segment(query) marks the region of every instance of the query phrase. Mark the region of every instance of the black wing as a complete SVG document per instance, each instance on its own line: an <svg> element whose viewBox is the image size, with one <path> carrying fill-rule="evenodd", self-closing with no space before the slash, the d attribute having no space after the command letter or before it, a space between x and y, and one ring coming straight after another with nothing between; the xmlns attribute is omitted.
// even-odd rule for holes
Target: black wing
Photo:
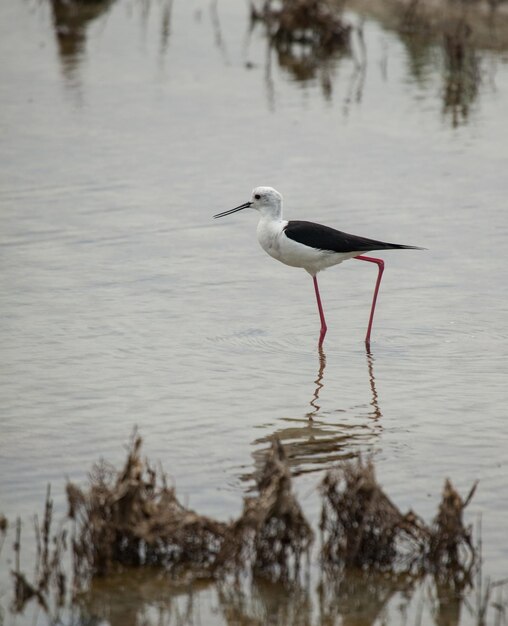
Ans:
<svg viewBox="0 0 508 626"><path fill-rule="evenodd" d="M296 221L289 221L284 230L287 237L301 244L317 249L340 253L357 252L363 252L386 249L421 249L414 246L410 246L383 242L346 233L330 227L311 222L295 220Z"/></svg>

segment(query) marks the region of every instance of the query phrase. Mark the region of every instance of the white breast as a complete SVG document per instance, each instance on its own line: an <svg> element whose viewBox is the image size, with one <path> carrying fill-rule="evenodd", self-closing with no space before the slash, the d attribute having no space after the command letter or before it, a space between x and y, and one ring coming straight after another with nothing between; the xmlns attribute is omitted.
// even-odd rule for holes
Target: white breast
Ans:
<svg viewBox="0 0 508 626"><path fill-rule="evenodd" d="M346 259L357 255L359 253L349 253L343 254L320 250L302 244L288 238L283 231L288 222L283 220L278 221L262 218L259 221L257 228L257 238L262 248L272 257L287 265L305 269L312 275L316 275L319 271L337 264Z"/></svg>
<svg viewBox="0 0 508 626"><path fill-rule="evenodd" d="M258 241L263 249L271 256L276 259L284 262L281 257L281 237L285 226L287 225L287 221L277 221L261 217L257 226L257 235Z"/></svg>

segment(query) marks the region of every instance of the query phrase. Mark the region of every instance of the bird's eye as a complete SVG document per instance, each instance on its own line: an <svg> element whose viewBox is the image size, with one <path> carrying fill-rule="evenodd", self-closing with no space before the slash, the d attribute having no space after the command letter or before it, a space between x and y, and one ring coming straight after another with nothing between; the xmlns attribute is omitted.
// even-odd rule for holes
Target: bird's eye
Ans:
<svg viewBox="0 0 508 626"><path fill-rule="evenodd" d="M259 200L261 196L259 195L261 194L255 194L255 196L254 196L256 200Z"/></svg>

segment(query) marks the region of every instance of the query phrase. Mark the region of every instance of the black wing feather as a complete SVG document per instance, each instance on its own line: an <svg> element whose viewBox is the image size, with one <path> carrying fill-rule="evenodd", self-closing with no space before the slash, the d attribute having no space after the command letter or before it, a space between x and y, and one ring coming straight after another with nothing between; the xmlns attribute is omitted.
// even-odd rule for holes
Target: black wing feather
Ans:
<svg viewBox="0 0 508 626"><path fill-rule="evenodd" d="M363 252L386 249L420 249L418 247L383 242L346 233L330 227L307 221L293 220L295 221L289 221L284 231L287 237L301 244L317 249L340 253L357 252Z"/></svg>

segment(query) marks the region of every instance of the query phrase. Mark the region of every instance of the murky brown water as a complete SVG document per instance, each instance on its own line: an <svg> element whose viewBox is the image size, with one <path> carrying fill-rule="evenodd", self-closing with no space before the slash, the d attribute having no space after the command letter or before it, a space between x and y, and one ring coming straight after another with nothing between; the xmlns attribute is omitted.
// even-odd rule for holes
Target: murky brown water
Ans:
<svg viewBox="0 0 508 626"><path fill-rule="evenodd" d="M177 485L181 499L202 512L225 518L237 513L270 437L278 433L288 450L305 511L315 522L318 513L315 489L323 471L337 460L362 451L375 451L380 481L397 504L432 517L446 475L465 493L476 478L481 484L468 513L472 522L482 514L484 573L496 579L508 575L508 418L508 288L504 254L507 238L508 74L506 53L481 54L482 81L461 107L446 105L446 70L438 46L418 48L368 19L364 26L367 61L361 70L351 55L338 56L300 81L277 61L259 28L249 35L247 6L237 2L115 2L82 24L61 21L48 4L31 1L0 4L1 138L1 370L0 511L12 519L19 514L26 520L41 506L48 481L62 511L64 476L79 479L100 455L118 462L133 426L138 424L150 459L159 459ZM256 184L273 185L285 195L285 216L314 220L370 237L424 246L428 252L388 252L370 355L362 345L376 270L354 261L322 273L320 282L329 328L322 356L317 350L319 323L309 275L274 262L257 246L254 215L238 214L214 223L212 214L244 202ZM202 624L226 623L218 598L207 589L193 592ZM116 587L102 623L139 623L112 619L126 600ZM157 600L148 594L133 615L156 614ZM4 545L0 596L4 605L9 589ZM391 624L402 620L395 601L387 604ZM465 610L460 624L475 623Z"/></svg>

